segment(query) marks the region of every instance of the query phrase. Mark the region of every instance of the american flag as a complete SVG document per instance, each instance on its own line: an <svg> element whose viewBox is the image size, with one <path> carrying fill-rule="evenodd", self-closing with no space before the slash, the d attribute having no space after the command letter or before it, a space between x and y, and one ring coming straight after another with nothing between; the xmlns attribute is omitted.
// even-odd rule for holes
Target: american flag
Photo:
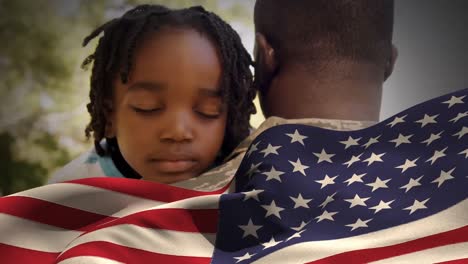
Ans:
<svg viewBox="0 0 468 264"><path fill-rule="evenodd" d="M0 263L60 263L64 264L93 263L320 263L468 263L468 88L416 106L374 126L363 130L346 132L332 131L304 125L281 125L267 130L256 138L250 147L232 183L215 192L200 192L154 183L130 179L104 178L85 179L45 186L0 198Z"/></svg>
<svg viewBox="0 0 468 264"><path fill-rule="evenodd" d="M210 263L217 231L219 199L229 186L214 192L198 192L150 182L132 179L99 177L72 181L45 186L11 195L0 199L0 264L23 263L100 264L131 263L192 263L197 264Z"/></svg>
<svg viewBox="0 0 468 264"><path fill-rule="evenodd" d="M236 194L221 196L219 229L213 263L431 263L460 259L464 263L468 263L468 109L468 89L416 106L370 128L349 132L332 131L304 125L283 125L267 130L255 139L240 166L236 183Z"/></svg>

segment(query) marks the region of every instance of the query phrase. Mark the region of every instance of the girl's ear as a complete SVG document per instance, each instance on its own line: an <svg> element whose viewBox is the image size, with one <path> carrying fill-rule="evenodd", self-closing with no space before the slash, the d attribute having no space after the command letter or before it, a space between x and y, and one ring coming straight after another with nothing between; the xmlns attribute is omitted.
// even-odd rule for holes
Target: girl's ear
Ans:
<svg viewBox="0 0 468 264"><path fill-rule="evenodd" d="M112 138L116 136L115 129L114 125L113 127L113 122L111 120L107 120L106 122L105 129L105 137L108 138Z"/></svg>
<svg viewBox="0 0 468 264"><path fill-rule="evenodd" d="M104 106L106 114L105 135L106 138L112 138L116 136L116 130L115 123L116 119L115 116L115 112L113 108L113 105L111 101L106 101L104 104Z"/></svg>

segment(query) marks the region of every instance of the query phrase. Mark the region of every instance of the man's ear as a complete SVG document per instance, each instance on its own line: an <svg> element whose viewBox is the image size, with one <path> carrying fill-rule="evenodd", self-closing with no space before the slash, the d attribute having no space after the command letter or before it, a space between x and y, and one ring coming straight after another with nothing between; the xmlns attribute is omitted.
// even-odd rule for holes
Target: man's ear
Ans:
<svg viewBox="0 0 468 264"><path fill-rule="evenodd" d="M392 53L390 58L387 63L385 67L384 80L384 81L388 79L391 75L393 72L396 61L398 57L398 51L397 47L393 44L392 45Z"/></svg>
<svg viewBox="0 0 468 264"><path fill-rule="evenodd" d="M262 33L256 33L255 43L254 50L254 58L256 63L259 63L261 61L263 67L269 72L273 72L277 69L278 63L274 48L271 45L266 38Z"/></svg>

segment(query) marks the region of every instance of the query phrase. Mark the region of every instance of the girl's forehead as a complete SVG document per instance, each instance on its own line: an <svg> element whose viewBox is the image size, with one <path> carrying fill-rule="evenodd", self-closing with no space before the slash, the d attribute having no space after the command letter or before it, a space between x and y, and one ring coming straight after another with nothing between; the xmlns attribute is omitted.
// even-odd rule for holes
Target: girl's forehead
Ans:
<svg viewBox="0 0 468 264"><path fill-rule="evenodd" d="M148 43L157 44L163 45L168 43L182 41L190 43L192 45L202 42L214 47L216 50L219 46L215 40L207 33L193 26L189 25L165 25L157 28L149 29L143 33L139 40L136 44L136 48L148 45Z"/></svg>
<svg viewBox="0 0 468 264"><path fill-rule="evenodd" d="M194 65L202 68L211 67L221 67L221 60L220 55L217 49L210 40L196 30L188 29L173 29L169 28L165 30L149 36L143 40L135 51L134 69L153 66L169 67L172 65L179 67Z"/></svg>
<svg viewBox="0 0 468 264"><path fill-rule="evenodd" d="M219 89L222 78L222 63L218 51L207 38L195 30L187 29L173 29L169 28L164 31L159 32L145 39L135 51L133 63L129 76L128 86L136 82L153 83L157 83L161 86L165 86L173 90L179 87L190 87L198 89L202 88Z"/></svg>

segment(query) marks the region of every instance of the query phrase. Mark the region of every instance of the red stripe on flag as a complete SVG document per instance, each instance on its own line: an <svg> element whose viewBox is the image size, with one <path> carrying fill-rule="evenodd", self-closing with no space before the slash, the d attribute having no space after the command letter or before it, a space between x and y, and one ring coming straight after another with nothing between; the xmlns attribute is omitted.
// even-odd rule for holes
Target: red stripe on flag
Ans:
<svg viewBox="0 0 468 264"><path fill-rule="evenodd" d="M425 237L407 242L385 247L366 249L347 252L324 258L316 261L310 262L307 264L313 264L340 263L357 264L371 262L402 255L427 249L459 243L468 242L468 225L460 228L442 233Z"/></svg>
<svg viewBox="0 0 468 264"><path fill-rule="evenodd" d="M182 264L209 264L212 258L200 257L177 256L161 254L133 248L131 248L107 242L91 242L76 246L70 249L58 258L57 262L73 257L84 256L92 256L104 258L129 264L138 263L159 263ZM180 249L182 253L184 249Z"/></svg>
<svg viewBox="0 0 468 264"><path fill-rule="evenodd" d="M89 232L95 230L125 224L131 224L146 228L171 230L175 231L209 233L217 233L218 217L219 209L201 209L197 210L177 209L155 209L129 215L108 223L96 227L88 230Z"/></svg>
<svg viewBox="0 0 468 264"><path fill-rule="evenodd" d="M168 203L194 197L215 194L221 194L229 188L230 183L221 189L213 192L204 192L191 190L154 182L133 179L123 178L97 177L93 178L87 178L64 182L67 183L73 183L96 187L139 197Z"/></svg>
<svg viewBox="0 0 468 264"><path fill-rule="evenodd" d="M5 264L31 263L37 264L41 264L45 263L49 264L54 262L59 253L50 253L21 248L0 243L0 263Z"/></svg>
<svg viewBox="0 0 468 264"><path fill-rule="evenodd" d="M75 208L60 205L50 202L28 197L12 196L8 196L0 199L0 213L3 213L29 220L66 229L71 230L85 231L95 226L116 218L80 210Z"/></svg>
<svg viewBox="0 0 468 264"><path fill-rule="evenodd" d="M455 260L444 262L440 262L434 264L467 264L468 262L468 258L466 258L464 259Z"/></svg>

